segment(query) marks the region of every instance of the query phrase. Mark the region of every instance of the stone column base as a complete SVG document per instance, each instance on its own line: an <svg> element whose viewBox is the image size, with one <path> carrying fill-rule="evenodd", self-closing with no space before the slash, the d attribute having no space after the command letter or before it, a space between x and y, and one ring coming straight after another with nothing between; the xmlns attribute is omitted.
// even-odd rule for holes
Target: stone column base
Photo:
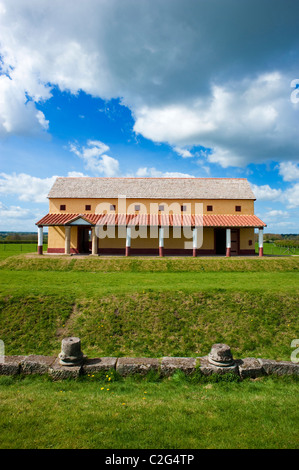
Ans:
<svg viewBox="0 0 299 470"><path fill-rule="evenodd" d="M262 257L263 255L263 247L260 247L259 250L259 256Z"/></svg>

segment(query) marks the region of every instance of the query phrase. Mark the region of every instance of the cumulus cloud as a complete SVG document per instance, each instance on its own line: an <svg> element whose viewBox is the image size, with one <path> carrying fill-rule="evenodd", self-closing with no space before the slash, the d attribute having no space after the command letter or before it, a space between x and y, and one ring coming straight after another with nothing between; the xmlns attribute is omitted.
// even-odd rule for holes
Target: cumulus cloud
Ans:
<svg viewBox="0 0 299 470"><path fill-rule="evenodd" d="M264 185L258 186L260 185L251 184L251 187L254 194L257 200L264 201L277 201L281 199L283 193L281 189L276 189L272 188L268 185Z"/></svg>
<svg viewBox="0 0 299 470"><path fill-rule="evenodd" d="M53 176L48 178L40 178L36 177L26 174L22 173L18 174L16 173L8 174L4 173L0 173L0 194L7 195L16 195L20 201L33 202L42 203L47 201L47 195L57 176Z"/></svg>
<svg viewBox="0 0 299 470"><path fill-rule="evenodd" d="M279 210L273 209L275 210L270 210L266 213L265 217L272 219L272 218L277 219L278 217L281 218L287 218L289 217L289 213L287 211Z"/></svg>
<svg viewBox="0 0 299 470"><path fill-rule="evenodd" d="M136 172L136 176L139 177L156 177L175 178L193 178L194 176L192 175L179 172L164 172L152 167L153 168L142 167L144 168L139 168Z"/></svg>
<svg viewBox="0 0 299 470"><path fill-rule="evenodd" d="M155 107L144 107L136 113L135 131L152 140L161 141L183 145L201 145L212 150L207 158L210 162L219 164L223 167L234 166L245 166L249 163L270 160L297 159L299 154L298 127L298 110L290 105L286 91L289 81L287 77L275 71L276 73L261 75L254 79L248 79L220 86L212 85L211 92L206 99L194 100L193 104L188 106L184 104Z"/></svg>
<svg viewBox="0 0 299 470"><path fill-rule="evenodd" d="M195 156L187 149L186 149L179 147L175 146L173 149L176 153L184 158L187 158Z"/></svg>
<svg viewBox="0 0 299 470"><path fill-rule="evenodd" d="M55 181L58 176L56 175L46 178L39 178L28 174L22 173L17 174L15 172L11 174L0 173L0 193L4 196L15 195L21 201L39 203L47 203L48 201L47 197L50 190ZM88 176L80 172L72 171L67 174L68 177L81 177Z"/></svg>
<svg viewBox="0 0 299 470"><path fill-rule="evenodd" d="M25 135L30 135L39 133L43 130L47 130L49 123L46 119L44 113L36 108L36 105L33 99L28 99L27 93L29 93L29 89L26 89L21 79L16 77L13 71L10 77L4 75L0 75L0 137L3 136L12 134ZM44 98L49 97L49 93L45 93ZM32 94L34 90L30 90Z"/></svg>
<svg viewBox="0 0 299 470"><path fill-rule="evenodd" d="M1 202L0 203L0 218L5 219L32 219L35 215L30 209L22 208L19 206L15 206L13 205L8 207Z"/></svg>
<svg viewBox="0 0 299 470"><path fill-rule="evenodd" d="M87 147L83 146L82 149L78 144L70 143L70 150L84 161L86 169L91 171L96 174L100 174L105 176L112 177L117 175L119 171L119 161L109 156L104 153L110 150L107 145L100 141L92 140L87 140Z"/></svg>
<svg viewBox="0 0 299 470"><path fill-rule="evenodd" d="M70 173L69 171L67 176L70 177L88 177L88 175L84 174L85 173L75 171L71 171Z"/></svg>
<svg viewBox="0 0 299 470"><path fill-rule="evenodd" d="M287 209L299 207L299 183L295 183L294 185L285 189L286 190L272 188L268 185L264 185L258 186L260 185L251 184L251 187L255 196L258 201L268 201L279 202L287 205Z"/></svg>
<svg viewBox="0 0 299 470"><path fill-rule="evenodd" d="M299 183L297 183L292 186L292 187L287 188L284 194L284 198L288 208L295 208L299 206Z"/></svg>
<svg viewBox="0 0 299 470"><path fill-rule="evenodd" d="M279 166L279 173L282 177L284 181L290 182L299 180L299 165L295 163L291 162L281 162Z"/></svg>
<svg viewBox="0 0 299 470"><path fill-rule="evenodd" d="M134 131L156 142L167 142L173 147L190 150L181 153L185 158L195 144L210 148L209 161L223 166L243 166L250 162L258 162L270 159L278 161L296 161L299 155L298 128L299 104L291 101L290 83L296 77L299 54L299 38L297 20L299 12L299 4L290 0L277 0L269 5L269 0L253 0L246 2L235 0L216 0L209 2L202 0L150 0L121 2L117 0L71 0L44 2L37 0L2 0L0 11L0 49L2 73L0 83L0 135L30 132L48 127L47 117L38 112L38 103L51 97L51 86L76 94L81 90L93 96L105 99L120 98L122 103L129 107L135 120ZM99 170L116 172L116 166L104 155Z"/></svg>

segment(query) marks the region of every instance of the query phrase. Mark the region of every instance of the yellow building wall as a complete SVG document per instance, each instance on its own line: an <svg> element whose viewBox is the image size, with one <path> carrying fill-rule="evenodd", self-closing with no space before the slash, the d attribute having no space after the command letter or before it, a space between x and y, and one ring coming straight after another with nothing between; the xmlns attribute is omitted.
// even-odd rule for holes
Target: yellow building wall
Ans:
<svg viewBox="0 0 299 470"><path fill-rule="evenodd" d="M177 228L169 227L169 236L167 236L167 229L164 229L164 249L192 249L192 234L189 230L185 233ZM148 237L144 238L139 237L135 238L131 237L131 249L158 249L159 245L158 230L149 227L142 233ZM65 248L65 227L49 227L48 234L48 248L61 250ZM124 249L126 245L126 238L122 236L122 238L119 237L119 229L115 226L115 238L97 238L97 244L99 249ZM254 250L254 228L240 228L240 250ZM214 250L214 228L207 227L203 229L203 244L197 247L202 250ZM71 249L77 249L78 237L78 228L75 226L71 226ZM180 233L183 235L179 238L175 238L174 235L178 236ZM249 240L252 240L252 245L249 245ZM198 235L198 241L201 239Z"/></svg>
<svg viewBox="0 0 299 470"><path fill-rule="evenodd" d="M159 244L158 229L152 228L148 228L142 232L142 237L131 238L131 248L134 249L159 248ZM181 232L182 236L179 238L174 238L174 231L172 227L169 227L169 235L167 238L167 231L165 227L164 232L164 249L185 249L186 247L185 243L189 243L188 249L192 249L192 244L193 240L192 233L186 232ZM116 228L116 238L106 238L97 240L99 249L104 248L124 248L126 243L125 238L117 238L118 233ZM203 243L200 249L210 250L214 249L214 228L204 228L203 233ZM179 229L175 229L175 234L178 235L180 231ZM136 234L139 232L136 229ZM146 238L143 237L146 233Z"/></svg>
<svg viewBox="0 0 299 470"><path fill-rule="evenodd" d="M158 205L164 205L165 211L160 213L168 213L167 206L169 209L170 213L181 214L181 205L186 205L187 209L186 214L193 214L197 212L196 207L196 203L203 203L203 214L234 214L238 215L245 214L247 215L254 214L254 200L166 200L166 201L154 199L149 200L145 199L136 200L128 199L124 200L112 199L84 199L66 198L62 199L49 199L49 213L99 213L105 210L109 213L114 213L114 211L110 211L110 204L117 206L115 212L124 213L134 213L134 204L140 204L140 213L158 213ZM159 248L158 235L158 228L147 228L145 238L131 236L131 249ZM190 238L185 236L178 238L174 238L174 229L169 226L169 237L164 237L164 249L185 249L188 242L188 248L192 248L192 237L190 232ZM49 227L48 244L49 249L64 249L65 245L64 234L65 234L64 227ZM104 238L98 239L98 249L113 248L125 248L126 240L124 235L121 239L118 235L118 231L122 228L115 227L116 238ZM240 250L254 250L254 228L240 228ZM207 250L214 250L214 227L203 229L203 241L202 246L198 249ZM78 230L76 226L71 226L71 249L78 249ZM207 211L207 205L213 205L213 212ZM241 205L241 212L235 212L235 206ZM91 205L91 211L85 211L85 205ZM63 203L66 207L65 212L59 209ZM252 240L252 245L249 245L249 240ZM154 234L155 238L151 238L150 235Z"/></svg>
<svg viewBox="0 0 299 470"><path fill-rule="evenodd" d="M103 199L87 199L66 198L62 199L49 199L49 213L101 213L105 211L109 213L115 213L109 209L111 204L116 206L115 212L124 213L135 213L134 206L139 203L140 209L139 213L158 213L158 205L164 205L165 211L160 213L168 213L181 214L181 205L187 205L186 214L192 214L199 213L200 207L196 208L196 204L203 204L203 214L243 214L247 215L254 214L254 201L252 200L199 200L170 200L142 199L136 200L128 199L124 200L112 199L107 200ZM85 205L91 205L91 211L85 211ZM207 205L213 205L213 211L207 211ZM241 212L235 212L235 206L241 206ZM60 211L60 205L66 205L66 210Z"/></svg>
<svg viewBox="0 0 299 470"><path fill-rule="evenodd" d="M121 239L119 236L119 231L118 227L115 227L115 238L110 238L106 236L105 238L98 238L98 247L101 251L101 248L105 249L109 248L114 249L120 248L125 249L126 243L126 238L122 237ZM123 233L121 234L124 234L124 230Z"/></svg>
<svg viewBox="0 0 299 470"><path fill-rule="evenodd" d="M57 226L53 227L49 225L48 232L48 248L59 249L65 248L65 227ZM76 249L77 247L77 234L78 234L76 226L72 226L71 229L71 237L70 248L72 249Z"/></svg>
<svg viewBox="0 0 299 470"><path fill-rule="evenodd" d="M254 240L254 228L243 228L241 229L240 230L240 250L242 250L255 249ZM252 245L249 245L249 240L251 240L252 241Z"/></svg>

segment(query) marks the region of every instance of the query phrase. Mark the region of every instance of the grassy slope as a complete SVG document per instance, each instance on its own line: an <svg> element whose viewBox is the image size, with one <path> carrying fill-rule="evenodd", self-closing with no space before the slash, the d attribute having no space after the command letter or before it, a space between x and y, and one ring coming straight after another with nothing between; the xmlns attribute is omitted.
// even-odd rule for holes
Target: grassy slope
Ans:
<svg viewBox="0 0 299 470"><path fill-rule="evenodd" d="M289 360L291 340L298 337L298 274L299 260L295 258L263 259L186 259L116 258L76 259L60 257L46 258L16 256L0 261L0 338L5 340L6 354L31 353L58 354L62 337L76 334L82 338L83 349L90 357L100 355L120 355L145 356L206 354L213 342L223 341L231 345L235 357L258 356ZM180 375L164 381L128 379L108 382L107 377L86 377L78 381L52 382L46 377L0 377L0 448L97 448L112 449L123 448L178 449L213 448L298 448L298 381L290 378L280 379L266 378L238 383L191 383Z"/></svg>
<svg viewBox="0 0 299 470"><path fill-rule="evenodd" d="M298 256L290 257L233 257L229 258L221 257L200 257L196 258L188 257L128 257L80 257L50 256L40 257L34 254L26 254L28 255L11 256L5 259L0 262L0 269L18 271L27 271L31 270L40 271L58 271L103 272L220 272L261 272L298 272L299 260Z"/></svg>
<svg viewBox="0 0 299 470"><path fill-rule="evenodd" d="M206 354L214 342L224 342L229 343L237 357L255 356L289 360L291 340L298 337L298 272L299 260L295 258L263 259L227 259L155 258L100 258L76 259L69 257L42 258L21 256L10 258L2 262L0 273L2 280L0 290L1 323L0 336L5 342L7 354L57 354L63 336L76 335L81 338L84 350L90 357L101 355L160 357L164 355L193 356Z"/></svg>

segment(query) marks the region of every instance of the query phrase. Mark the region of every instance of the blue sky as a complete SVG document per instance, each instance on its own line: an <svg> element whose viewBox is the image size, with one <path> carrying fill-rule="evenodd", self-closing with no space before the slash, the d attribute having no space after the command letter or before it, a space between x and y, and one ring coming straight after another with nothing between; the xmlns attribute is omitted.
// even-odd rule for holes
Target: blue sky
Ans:
<svg viewBox="0 0 299 470"><path fill-rule="evenodd" d="M299 5L292 1L248 0L242 2L231 0L206 2L202 0L125 0L97 0L76 1L0 0L0 230L35 231L35 222L48 211L48 202L46 196L56 176L144 176L247 177L256 195L255 211L268 225L266 232L299 233L299 35L296 19L299 13Z"/></svg>

